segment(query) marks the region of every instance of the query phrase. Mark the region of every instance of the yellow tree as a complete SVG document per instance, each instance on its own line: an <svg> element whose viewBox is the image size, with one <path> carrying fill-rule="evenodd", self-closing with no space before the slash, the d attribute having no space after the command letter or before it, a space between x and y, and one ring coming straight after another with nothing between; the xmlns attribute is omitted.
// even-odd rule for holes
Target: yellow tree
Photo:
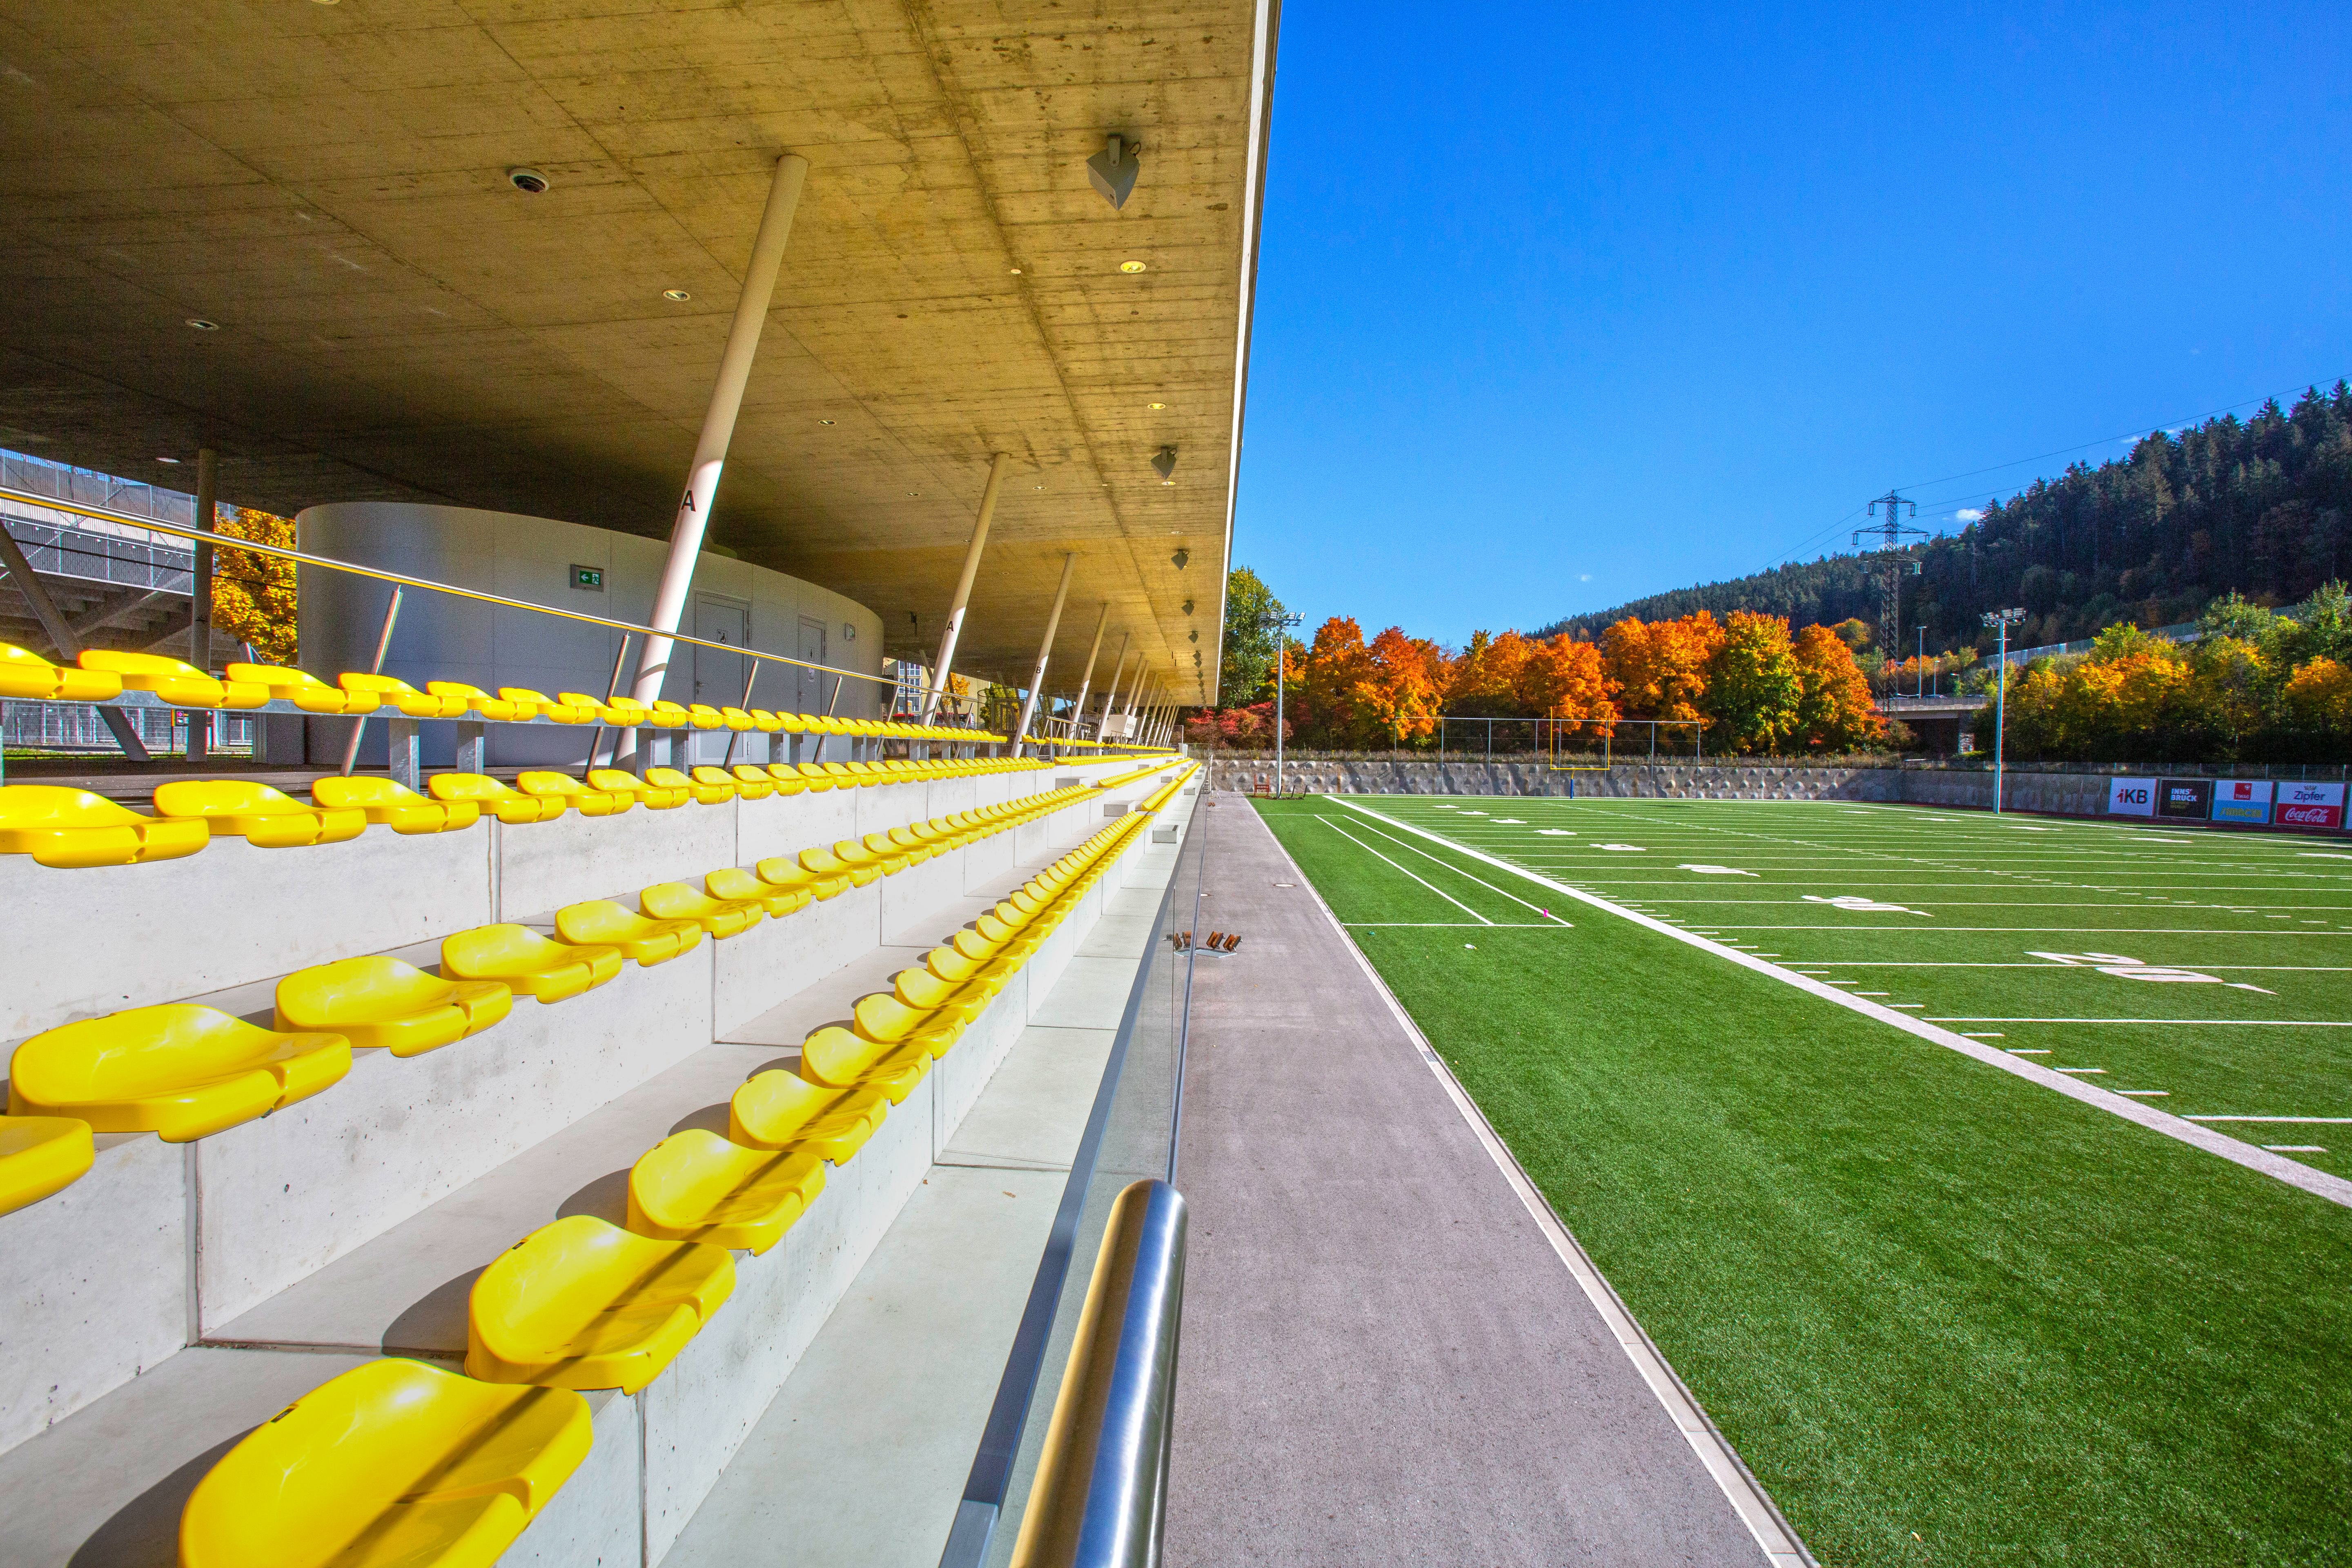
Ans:
<svg viewBox="0 0 2352 1568"><path fill-rule="evenodd" d="M1561 633L1543 642L1528 644L1528 655L1522 666L1519 689L1524 704L1531 712L1572 720L1579 730L1588 726L1600 732L1621 717L1615 697L1619 687L1606 668L1601 648Z"/></svg>
<svg viewBox="0 0 2352 1568"><path fill-rule="evenodd" d="M291 666L298 657L296 563L279 557L223 546L215 549L212 596L213 621L215 630L251 646L257 662ZM295 546L295 526L291 520L248 509L226 508L214 531L224 539L245 539L288 548Z"/></svg>
<svg viewBox="0 0 2352 1568"><path fill-rule="evenodd" d="M1396 744L1433 734L1444 675L1443 656L1433 642L1407 637L1400 627L1392 626L1379 634L1365 649L1365 666L1348 695L1360 722L1367 722Z"/></svg>
<svg viewBox="0 0 2352 1568"><path fill-rule="evenodd" d="M2284 697L2289 708L2301 723L2330 734L2340 735L2352 731L2352 668L2331 658L2318 658L2297 667L2284 688Z"/></svg>

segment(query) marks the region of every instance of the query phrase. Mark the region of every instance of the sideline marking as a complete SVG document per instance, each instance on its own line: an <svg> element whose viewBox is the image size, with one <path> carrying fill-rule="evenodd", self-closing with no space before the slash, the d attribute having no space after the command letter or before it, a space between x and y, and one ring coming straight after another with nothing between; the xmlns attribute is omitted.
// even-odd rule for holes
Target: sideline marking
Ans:
<svg viewBox="0 0 2352 1568"><path fill-rule="evenodd" d="M2192 1121L2067 1077L1936 1026L1937 1020L1917 1017L1858 997L1771 962L1761 959L1448 839L1443 836L1359 805L1349 796L1330 796L1333 805L1396 827L1698 949L2016 1076L2343 1206L2352 1207L2352 1182L2316 1170ZM1969 1019L1974 1023L2021 1020Z"/></svg>
<svg viewBox="0 0 2352 1568"><path fill-rule="evenodd" d="M1705 1468L1762 1550L1771 1568L1818 1568L1818 1563L1748 1468L1511 1152L1357 943L1351 940L1318 888L1300 871L1300 879L1471 1131ZM1286 847L1262 817L1259 821L1278 851L1298 869Z"/></svg>
<svg viewBox="0 0 2352 1568"><path fill-rule="evenodd" d="M1384 856L1340 828L1331 818L1318 816L1318 820L1331 827L1340 837L1423 886L1470 915L1482 926L1495 923L1481 914L1401 865Z"/></svg>

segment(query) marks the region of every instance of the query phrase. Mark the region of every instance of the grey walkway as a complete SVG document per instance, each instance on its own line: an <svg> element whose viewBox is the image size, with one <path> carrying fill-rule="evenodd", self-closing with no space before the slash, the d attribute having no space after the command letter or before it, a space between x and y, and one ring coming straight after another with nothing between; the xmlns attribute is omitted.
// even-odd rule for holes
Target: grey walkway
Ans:
<svg viewBox="0 0 2352 1568"><path fill-rule="evenodd" d="M1205 924L1245 937L1236 955L1199 964L1179 1178L1192 1214L1169 1513L1168 1560L1173 1568L1218 1564L1760 1564L1764 1553L1577 1285L1258 816L1243 798L1212 795L1199 824L1210 833Z"/></svg>

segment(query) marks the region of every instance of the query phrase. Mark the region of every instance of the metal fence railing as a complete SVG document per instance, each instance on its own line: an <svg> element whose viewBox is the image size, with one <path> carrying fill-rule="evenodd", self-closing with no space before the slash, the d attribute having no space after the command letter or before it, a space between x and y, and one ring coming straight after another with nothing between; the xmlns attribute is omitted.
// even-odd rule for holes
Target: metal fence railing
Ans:
<svg viewBox="0 0 2352 1568"><path fill-rule="evenodd" d="M121 745L94 704L0 702L0 744L11 751L88 752L119 756ZM120 708L152 755L186 752L189 713L163 707ZM250 753L255 746L257 721L250 714L213 714L213 738L208 748L213 754Z"/></svg>

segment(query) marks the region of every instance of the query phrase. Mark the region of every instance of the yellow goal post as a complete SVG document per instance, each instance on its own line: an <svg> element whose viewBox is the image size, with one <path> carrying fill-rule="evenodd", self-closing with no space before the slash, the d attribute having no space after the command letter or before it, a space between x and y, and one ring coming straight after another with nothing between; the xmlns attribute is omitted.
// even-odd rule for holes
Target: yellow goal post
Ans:
<svg viewBox="0 0 2352 1568"><path fill-rule="evenodd" d="M1659 730L1689 730L1693 759L1704 761L1704 721L1664 721L1639 719L1591 720L1582 714L1556 709L1547 716L1546 752L1549 771L1558 773L1606 773L1620 765L1654 765L1659 759ZM1620 730L1641 732L1626 734L1628 752L1621 754L1614 750ZM1590 749L1592 738L1581 732L1589 730L1598 731L1598 756ZM1675 752L1669 750L1668 760L1677 760Z"/></svg>

